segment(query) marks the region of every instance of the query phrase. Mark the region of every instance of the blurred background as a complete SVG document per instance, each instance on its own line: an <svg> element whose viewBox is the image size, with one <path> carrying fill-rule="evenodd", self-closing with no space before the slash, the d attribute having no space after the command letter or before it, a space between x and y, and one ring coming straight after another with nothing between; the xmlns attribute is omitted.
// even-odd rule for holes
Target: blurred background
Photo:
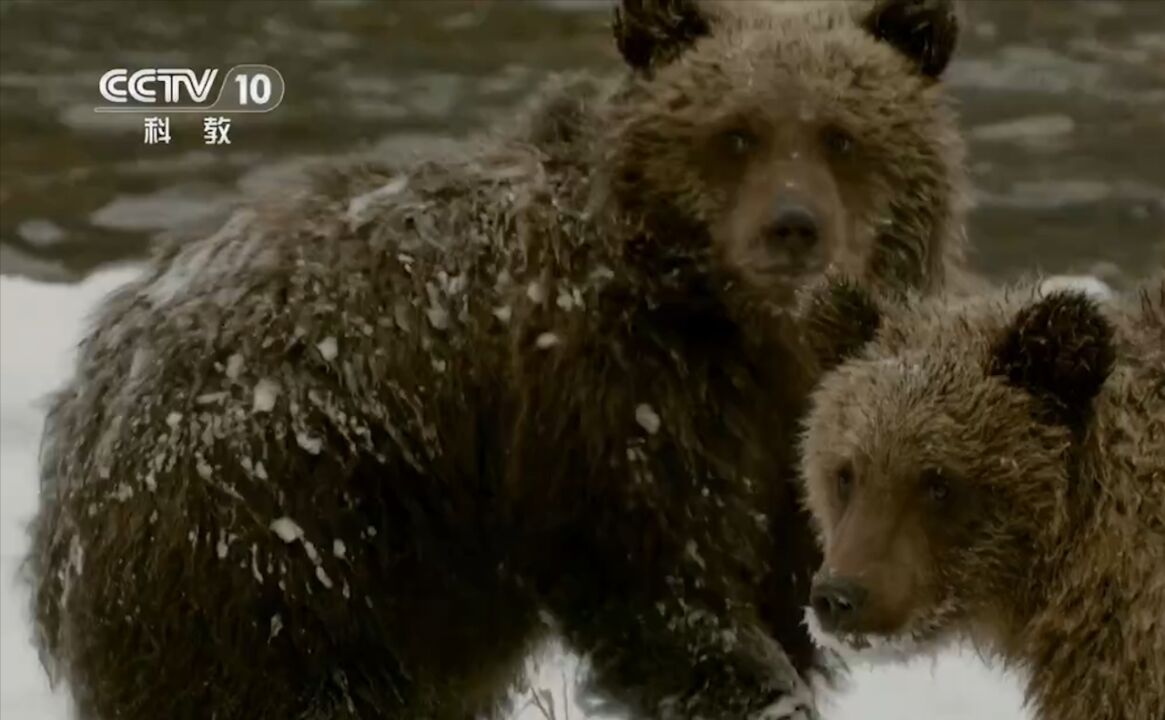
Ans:
<svg viewBox="0 0 1165 720"><path fill-rule="evenodd" d="M103 264L141 257L157 234L215 225L243 192L277 185L307 159L323 154L375 154L388 145L455 136L504 118L550 72L579 68L617 71L620 65L608 32L610 8L606 0L357 0L231 1L0 0L0 272L51 282L75 282ZM977 267L997 278L1030 270L1092 273L1117 286L1165 263L1165 0L964 0L964 31L946 82L960 102L976 193L971 229ZM141 115L97 114L99 76L113 67L181 67L226 69L237 63L268 63L281 71L288 87L282 105L267 115L234 116L230 146L205 146L200 115L171 115L173 141L168 145L144 145Z"/></svg>

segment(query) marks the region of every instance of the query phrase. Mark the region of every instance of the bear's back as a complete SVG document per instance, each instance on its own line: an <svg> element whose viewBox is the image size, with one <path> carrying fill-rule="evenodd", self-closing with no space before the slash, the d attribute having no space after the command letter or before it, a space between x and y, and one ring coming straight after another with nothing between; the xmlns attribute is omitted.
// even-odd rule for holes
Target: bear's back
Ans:
<svg viewBox="0 0 1165 720"><path fill-rule="evenodd" d="M377 452L387 436L418 464L441 461L435 425L448 423L467 405L491 410L500 398L469 398L499 394L498 379L506 367L512 297L526 291L512 275L525 265L519 229L533 208L558 206L552 197L579 180L576 174L553 172L539 147L515 139L476 138L464 143L462 155L393 166L352 165L316 171L301 192L237 211L216 233L195 241L161 248L142 275L102 303L79 350L75 379L56 399L49 417L45 474L51 482L105 488L98 496L149 488L177 462L190 462L207 481L221 473L209 459L212 445L236 445L232 454L257 481L279 481L254 475L263 443L289 443L312 455L333 452L342 457Z"/></svg>

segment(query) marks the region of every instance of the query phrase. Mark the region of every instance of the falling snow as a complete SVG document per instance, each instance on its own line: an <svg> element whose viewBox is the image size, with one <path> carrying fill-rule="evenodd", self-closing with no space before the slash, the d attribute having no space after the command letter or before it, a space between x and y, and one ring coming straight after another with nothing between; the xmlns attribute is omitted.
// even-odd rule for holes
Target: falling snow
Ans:
<svg viewBox="0 0 1165 720"><path fill-rule="evenodd" d="M391 180L383 186L372 191L355 197L350 200L347 210L347 218L349 222L355 225L361 224L371 218L376 207L385 201L403 192L408 187L409 179L405 174Z"/></svg>
<svg viewBox="0 0 1165 720"><path fill-rule="evenodd" d="M258 381L254 388L253 395L253 412L258 413L263 413L270 412L274 407L280 390L279 386L275 381L268 378L263 378Z"/></svg>
<svg viewBox="0 0 1165 720"><path fill-rule="evenodd" d="M296 433L296 440L299 447L310 454L317 455L322 451L323 444L323 440L320 438L302 431Z"/></svg>
<svg viewBox="0 0 1165 720"><path fill-rule="evenodd" d="M686 544L685 549L685 553L695 564L701 568L705 568L705 562L699 551L697 543L693 540L689 540Z"/></svg>
<svg viewBox="0 0 1165 720"><path fill-rule="evenodd" d="M449 315L447 310L442 306L435 304L426 310L426 315L430 323L435 329L442 330L447 329L449 325Z"/></svg>
<svg viewBox="0 0 1165 720"><path fill-rule="evenodd" d="M305 552L312 563L316 565L320 564L321 560L319 553L314 544L304 539L303 544Z"/></svg>
<svg viewBox="0 0 1165 720"><path fill-rule="evenodd" d="M258 559L258 545L252 542L250 551L251 557L251 567L252 575L256 581L261 584L263 583L263 576L260 570Z"/></svg>
<svg viewBox="0 0 1165 720"><path fill-rule="evenodd" d="M336 338L329 336L317 344L317 349L324 360L330 362L336 359L338 355L338 344Z"/></svg>
<svg viewBox="0 0 1165 720"><path fill-rule="evenodd" d="M242 370L244 362L242 355L236 353L231 355L227 361L225 369L225 374L227 378L233 381L238 379Z"/></svg>
<svg viewBox="0 0 1165 720"><path fill-rule="evenodd" d="M291 543L300 540L304 537L304 533L301 527L294 521L288 517L284 516L273 521L270 525L270 529L282 540L286 543Z"/></svg>
<svg viewBox="0 0 1165 720"><path fill-rule="evenodd" d="M195 467L198 474L203 480L210 480L213 476L213 468L203 457L199 456L196 459Z"/></svg>
<svg viewBox="0 0 1165 720"><path fill-rule="evenodd" d="M661 418L649 404L639 404L635 410L635 420L644 430L650 434L654 434L658 432L661 426Z"/></svg>

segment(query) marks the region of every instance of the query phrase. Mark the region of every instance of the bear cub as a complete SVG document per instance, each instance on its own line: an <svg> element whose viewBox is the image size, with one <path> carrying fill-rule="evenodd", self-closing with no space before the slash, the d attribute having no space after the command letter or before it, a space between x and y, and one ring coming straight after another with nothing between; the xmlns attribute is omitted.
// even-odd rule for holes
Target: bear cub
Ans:
<svg viewBox="0 0 1165 720"><path fill-rule="evenodd" d="M1165 276L1159 276L1135 293L1103 304L1077 290L1040 291L1038 284L1026 284L970 301L939 299L888 302L843 279L833 278L809 294L804 320L817 355L829 372L812 396L803 441L805 499L820 532L825 558L811 590L810 626L820 644L845 656L911 656L960 639L1030 673L1028 697L1042 720L1155 720L1165 708Z"/></svg>

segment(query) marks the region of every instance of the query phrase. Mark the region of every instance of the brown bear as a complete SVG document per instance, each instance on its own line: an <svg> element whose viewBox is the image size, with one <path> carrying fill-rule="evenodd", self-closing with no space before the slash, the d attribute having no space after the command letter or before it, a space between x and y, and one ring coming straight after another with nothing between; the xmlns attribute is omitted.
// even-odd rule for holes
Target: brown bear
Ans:
<svg viewBox="0 0 1165 720"><path fill-rule="evenodd" d="M558 82L517 129L469 140L457 152L386 166L357 165L321 172L312 189L242 210L210 238L162 249L142 277L107 299L80 348L75 380L55 397L44 431L42 497L29 563L39 644L51 672L67 679L84 720L427 718L462 720L500 707L529 647L553 630L588 659L596 695L640 717L792 718L812 713L802 678L819 662L800 616L819 557L807 517L796 503L792 449L810 372L788 312L796 287L831 263L889 287L941 288L962 271L962 145L939 79L956 41L954 16L945 2L695 4L689 0L625 0L613 25L628 77L609 83L579 78Z"/></svg>
<svg viewBox="0 0 1165 720"><path fill-rule="evenodd" d="M1035 282L970 301L935 300L889 303L842 279L813 294L807 321L825 364L835 367L814 392L805 425L803 467L806 501L820 530L825 556L811 593L810 623L822 644L843 654L912 656L952 640L963 640L1030 674L1027 696L1042 720L1157 720L1165 707L1165 279L1164 274L1133 295L1103 303L1076 289L1044 293Z"/></svg>

